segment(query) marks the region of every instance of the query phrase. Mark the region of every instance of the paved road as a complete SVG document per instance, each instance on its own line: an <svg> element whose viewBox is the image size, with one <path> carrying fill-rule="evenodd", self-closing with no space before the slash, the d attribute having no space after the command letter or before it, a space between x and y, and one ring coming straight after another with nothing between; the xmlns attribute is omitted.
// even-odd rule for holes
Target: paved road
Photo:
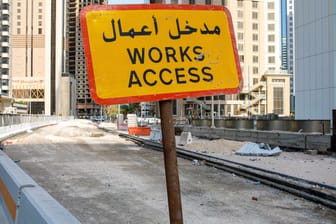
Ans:
<svg viewBox="0 0 336 224"><path fill-rule="evenodd" d="M83 224L138 223L169 223L163 159L162 153L142 148L115 135L103 132L87 121L80 121L76 120L46 127L10 139L5 142L5 152L14 160L19 160L18 164L38 183L43 187L65 207L71 211ZM178 159L179 166L184 223L191 224L252 223L335 223L336 217L336 211L328 209L288 194L203 165L195 165L190 161Z"/></svg>

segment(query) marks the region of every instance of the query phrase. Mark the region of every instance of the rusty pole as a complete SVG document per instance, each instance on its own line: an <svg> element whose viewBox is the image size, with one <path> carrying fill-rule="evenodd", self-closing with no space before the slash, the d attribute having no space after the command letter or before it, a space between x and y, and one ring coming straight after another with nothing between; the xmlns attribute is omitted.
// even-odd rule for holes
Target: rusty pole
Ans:
<svg viewBox="0 0 336 224"><path fill-rule="evenodd" d="M165 170L168 200L170 221L171 224L182 224L183 220L181 198L179 180L177 160L176 152L175 133L173 124L172 100L166 100L164 101L159 101L160 107L160 111L161 125L163 146L164 152Z"/></svg>

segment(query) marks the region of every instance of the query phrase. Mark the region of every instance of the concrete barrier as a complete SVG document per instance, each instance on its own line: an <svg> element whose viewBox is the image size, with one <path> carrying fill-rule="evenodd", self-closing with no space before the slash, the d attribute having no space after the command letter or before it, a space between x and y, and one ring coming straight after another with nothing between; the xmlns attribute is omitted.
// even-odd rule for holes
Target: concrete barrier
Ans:
<svg viewBox="0 0 336 224"><path fill-rule="evenodd" d="M31 129L42 127L47 125L54 124L63 120L66 120L73 119L73 117L48 116L33 116L31 117L27 115L28 116L18 115L1 115L0 118L0 140L1 140L5 139L13 135L27 131Z"/></svg>
<svg viewBox="0 0 336 224"><path fill-rule="evenodd" d="M182 132L180 138L178 142L178 145L183 145L181 146L186 145L192 143L192 137L191 132Z"/></svg>
<svg viewBox="0 0 336 224"><path fill-rule="evenodd" d="M0 224L25 224L29 223L48 224L77 224L81 223L67 210L53 198L30 177L19 167L2 151L0 151ZM29 117L23 117L27 120L20 120L20 122L7 122L10 118L14 120L15 116L8 116L5 120L3 115L2 118L4 127L0 127L0 140L3 140L13 135L32 129L52 124L66 118L58 117L39 117L36 119L32 119Z"/></svg>
<svg viewBox="0 0 336 224"><path fill-rule="evenodd" d="M185 126L183 129L184 132L191 132L193 136L211 139L223 138L224 139L240 141L247 141L259 143L266 143L271 145L294 149L305 150L317 150L322 152L326 151L330 149L331 143L331 136L329 135L316 134L304 133L291 132L271 131L267 131L251 130L220 128L199 127Z"/></svg>
<svg viewBox="0 0 336 224"><path fill-rule="evenodd" d="M75 224L80 223L74 216L53 198L31 178L7 156L4 152L0 151L0 202L3 212L0 212L0 214L4 214L5 217L0 217L1 223L6 224L25 224L29 223L50 224Z"/></svg>
<svg viewBox="0 0 336 224"><path fill-rule="evenodd" d="M255 119L233 118L228 118L224 119L215 119L214 122L216 128L241 129L254 129L262 131L275 131L273 130L280 131L295 132L316 133L320 133L322 134L331 133L331 125L330 120L299 120L283 119L267 120ZM207 119L196 119L192 121L192 126L205 127L211 127L211 120Z"/></svg>

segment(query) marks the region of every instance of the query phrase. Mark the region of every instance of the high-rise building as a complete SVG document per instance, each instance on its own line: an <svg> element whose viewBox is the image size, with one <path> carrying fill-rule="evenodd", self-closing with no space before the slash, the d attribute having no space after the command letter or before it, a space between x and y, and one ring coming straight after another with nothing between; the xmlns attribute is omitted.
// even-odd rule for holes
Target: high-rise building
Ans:
<svg viewBox="0 0 336 224"><path fill-rule="evenodd" d="M4 111L5 108L11 105L10 80L9 70L10 62L9 57L10 59L10 38L9 31L10 25L9 27L10 21L9 0L0 0L0 19L1 17L0 24L0 98L0 111Z"/></svg>
<svg viewBox="0 0 336 224"><path fill-rule="evenodd" d="M287 0L287 47L288 73L292 75L291 80L290 93L291 91L290 106L291 110L290 108L291 113L295 113L295 76L294 72L295 64L295 35L294 28L295 24L294 15L294 0Z"/></svg>
<svg viewBox="0 0 336 224"><path fill-rule="evenodd" d="M26 102L29 106L30 113L44 113L45 95L45 64L46 60L45 49L45 33L46 29L45 22L45 7L46 5L45 0L29 0L25 1L15 0L10 1L10 14L11 18L10 29L10 35L11 43L10 48L11 56L9 73L11 77L11 83L12 95L16 102L17 101Z"/></svg>
<svg viewBox="0 0 336 224"><path fill-rule="evenodd" d="M287 0L281 0L281 58L282 70L288 70L288 66L287 49Z"/></svg>
<svg viewBox="0 0 336 224"><path fill-rule="evenodd" d="M107 1L101 0L68 0L67 3L67 32L68 48L66 60L67 62L67 68L70 75L76 78L76 115L80 117L99 116L100 114L101 106L95 103L91 98L89 89L88 82L85 59L80 29L80 9L86 6L96 4L102 4Z"/></svg>
<svg viewBox="0 0 336 224"><path fill-rule="evenodd" d="M242 116L259 115L271 113L288 116L289 114L289 81L290 75L281 70L281 53L280 4L280 0L240 0L208 1L195 0L197 1L183 1L180 3L210 4L226 6L231 13L232 17L239 56L243 75L244 85L240 94L230 95L225 96L205 97L194 100L189 100L185 108L201 110L204 108L201 117L209 113L210 104L214 104L214 109L216 117L227 116Z"/></svg>
<svg viewBox="0 0 336 224"><path fill-rule="evenodd" d="M294 67L295 59L294 61L295 49L295 37L294 28L295 24L294 15L294 0L286 0L287 2L287 21L286 19L287 25L287 33L286 31L287 37L287 65L288 73L290 74L294 74ZM294 84L292 84L291 87L291 93L293 92Z"/></svg>
<svg viewBox="0 0 336 224"><path fill-rule="evenodd" d="M330 120L332 117L332 110L336 108L336 22L336 0L330 0L316 1L312 0L294 0L295 8L295 119L326 119Z"/></svg>
<svg viewBox="0 0 336 224"><path fill-rule="evenodd" d="M64 1L48 0L13 0L11 1L1 0L1 41L2 47L1 60L2 96L6 95L11 99L10 103L14 105L20 105L25 104L29 113L42 114L72 115L71 110L71 87L72 80L62 75L65 71L64 50L64 36L65 32L64 27L64 18L65 12ZM4 111L3 103L4 101L2 98L0 112Z"/></svg>
<svg viewBox="0 0 336 224"><path fill-rule="evenodd" d="M46 6L46 15L45 21L46 25L45 42L46 43L45 50L46 61L45 70L46 80L45 99L45 114L53 114L65 116L75 115L75 88L76 82L73 75L69 74L66 60L67 44L66 35L67 37L67 1L45 0Z"/></svg>
<svg viewBox="0 0 336 224"><path fill-rule="evenodd" d="M244 84L241 94L226 97L227 102L226 111L232 115L241 115L274 113L283 112L280 114L285 114L285 110L279 111L272 110L273 106L266 101L266 86L263 77L265 73L279 73L281 65L280 54L280 0L253 1L232 0L226 2L226 6L231 12L235 30L238 51L240 59L243 74Z"/></svg>

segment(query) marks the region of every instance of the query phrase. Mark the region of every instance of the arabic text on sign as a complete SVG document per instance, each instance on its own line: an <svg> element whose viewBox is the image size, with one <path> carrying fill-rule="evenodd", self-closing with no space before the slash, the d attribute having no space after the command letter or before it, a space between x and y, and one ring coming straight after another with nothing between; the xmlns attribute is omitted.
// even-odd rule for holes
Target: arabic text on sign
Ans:
<svg viewBox="0 0 336 224"><path fill-rule="evenodd" d="M111 19L111 26L112 36L107 36L103 31L102 37L105 42L113 42L117 40L117 32L121 38L126 36L133 38L137 36L150 36L153 32L154 31L150 30L148 25L143 25L141 29L142 30L137 31L133 28L131 28L127 31L125 31L122 27L122 23L121 18L117 20L118 33L116 30L116 23L115 19ZM179 20L177 17L176 22L176 29L172 31L170 29L169 32L169 36L172 40L176 40L181 38L181 35L189 35L191 34L199 31L201 35L214 35L212 34L220 35L220 30L219 26L215 26L212 30L209 29L207 24L206 23L202 24L204 25L203 29L190 26L188 21L186 19L184 29L181 29ZM153 15L152 17L153 21L153 26L155 35L159 34L158 33L158 24L156 19Z"/></svg>

